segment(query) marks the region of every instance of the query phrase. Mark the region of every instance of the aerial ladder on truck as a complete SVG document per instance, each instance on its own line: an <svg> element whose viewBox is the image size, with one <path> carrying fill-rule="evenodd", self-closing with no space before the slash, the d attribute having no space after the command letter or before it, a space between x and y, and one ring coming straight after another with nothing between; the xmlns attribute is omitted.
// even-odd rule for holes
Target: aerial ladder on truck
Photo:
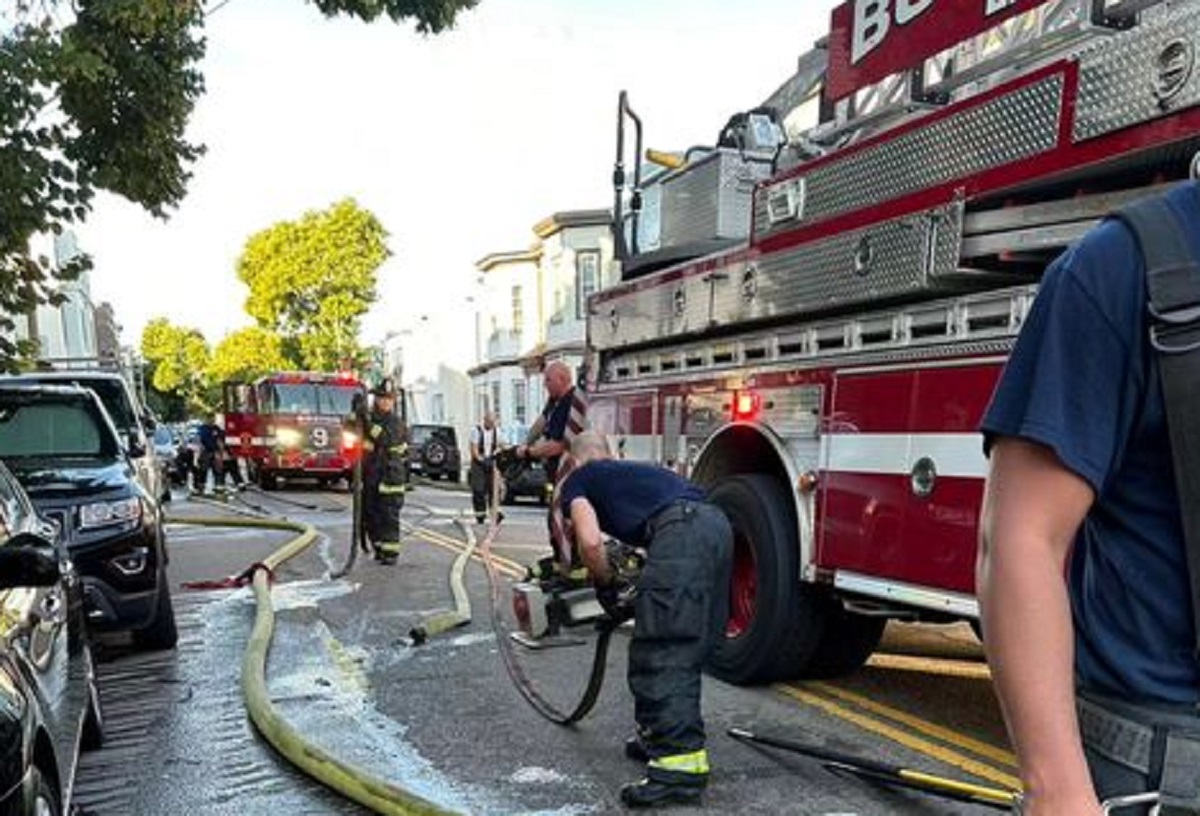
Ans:
<svg viewBox="0 0 1200 816"><path fill-rule="evenodd" d="M800 60L797 73L763 104L731 118L715 144L643 163L643 124L623 92L619 101L613 232L623 280L589 299L587 372L592 421L627 456L672 466L705 486L734 522L735 555L731 619L711 666L718 676L740 683L845 673L869 658L887 620L978 621L973 565L986 460L976 428L1047 264L1102 217L1122 204L1195 173L1200 142L1200 0L964 0L952 3L847 0L833 10L829 35Z"/></svg>

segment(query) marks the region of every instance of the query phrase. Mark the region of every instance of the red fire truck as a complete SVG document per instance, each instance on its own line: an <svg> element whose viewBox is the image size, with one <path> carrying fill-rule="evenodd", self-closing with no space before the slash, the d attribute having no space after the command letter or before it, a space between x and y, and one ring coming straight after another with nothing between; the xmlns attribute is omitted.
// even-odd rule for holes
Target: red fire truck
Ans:
<svg viewBox="0 0 1200 816"><path fill-rule="evenodd" d="M974 575L979 508L986 466L977 427L1046 264L1105 214L1128 200L1195 173L1200 142L1200 1L1135 0L848 0L833 10L831 34L800 61L798 73L763 106L731 118L713 148L693 148L663 169L643 173L641 121L621 94L613 229L624 280L589 300L588 374L592 421L624 455L674 466L707 487L733 521L737 541L731 619L713 664L717 674L736 683L843 673L860 665L876 647L886 620L977 620ZM625 170L626 125L632 121L638 160Z"/></svg>
<svg viewBox="0 0 1200 816"><path fill-rule="evenodd" d="M265 489L275 489L280 477L315 478L326 486L340 478L350 478L352 468L361 451L360 442L352 432L343 428L343 421L351 412L355 395L366 395L363 383L353 375L306 372L281 372L265 376L252 383L227 383L224 388L226 446L249 463L250 476Z"/></svg>

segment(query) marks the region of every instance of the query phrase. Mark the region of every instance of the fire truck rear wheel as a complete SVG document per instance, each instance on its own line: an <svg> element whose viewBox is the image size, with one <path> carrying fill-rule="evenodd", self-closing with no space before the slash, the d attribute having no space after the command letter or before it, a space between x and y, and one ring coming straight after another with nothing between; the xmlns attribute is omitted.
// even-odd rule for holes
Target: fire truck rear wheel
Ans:
<svg viewBox="0 0 1200 816"><path fill-rule="evenodd" d="M839 677L860 668L872 654L880 641L886 624L886 618L877 616L866 616L846 611L835 598L829 598L823 634L815 650L802 670L802 677L811 679Z"/></svg>
<svg viewBox="0 0 1200 816"><path fill-rule="evenodd" d="M827 600L799 582L796 523L789 493L779 481L762 473L735 476L717 485L709 498L728 515L734 532L735 546L730 616L724 637L717 645L708 668L715 677L736 684L764 683L801 674L822 640L829 608Z"/></svg>
<svg viewBox="0 0 1200 816"><path fill-rule="evenodd" d="M258 471L258 483L263 490L275 490L278 485L278 478L273 472L261 467Z"/></svg>

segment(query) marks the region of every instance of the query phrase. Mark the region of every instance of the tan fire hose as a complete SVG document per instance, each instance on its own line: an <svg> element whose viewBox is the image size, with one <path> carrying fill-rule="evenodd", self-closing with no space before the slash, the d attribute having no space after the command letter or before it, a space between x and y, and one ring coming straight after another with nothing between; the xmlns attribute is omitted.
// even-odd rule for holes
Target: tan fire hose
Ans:
<svg viewBox="0 0 1200 816"><path fill-rule="evenodd" d="M257 518L218 516L169 519L170 523L204 526L246 528L296 532L296 536L261 562L253 565L244 574L225 580L224 585L252 584L257 604L255 620L243 661L241 682L246 709L256 728L272 747L300 770L341 795L378 813L393 816L442 816L454 813L339 759L308 741L284 720L270 699L266 685L266 663L272 639L275 617L270 588L271 577L280 566L307 550L320 535L311 525L288 521Z"/></svg>

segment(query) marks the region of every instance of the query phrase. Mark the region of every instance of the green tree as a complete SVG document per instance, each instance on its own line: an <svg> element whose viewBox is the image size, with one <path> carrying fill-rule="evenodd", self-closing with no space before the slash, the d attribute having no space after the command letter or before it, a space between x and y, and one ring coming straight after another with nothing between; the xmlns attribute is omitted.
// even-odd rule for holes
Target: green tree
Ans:
<svg viewBox="0 0 1200 816"><path fill-rule="evenodd" d="M387 233L376 217L349 198L321 211L308 212L298 220L280 222L250 237L237 263L237 275L251 290L245 308L261 327L276 332L282 338L285 352L292 352L305 369L335 371L344 359L360 359L363 353L357 340L361 318L376 299L376 272L390 254L386 244Z"/></svg>
<svg viewBox="0 0 1200 816"><path fill-rule="evenodd" d="M211 353L207 342L201 332L195 329L173 325L165 318L155 318L144 328L141 341L141 353L151 368L149 380L151 387L165 397L173 395L182 400L189 411L200 413L212 409L216 402L215 388L208 375Z"/></svg>
<svg viewBox="0 0 1200 816"><path fill-rule="evenodd" d="M72 279L91 264L85 254L60 269L30 249L36 235L56 234L87 217L97 190L114 192L162 218L184 198L193 163L202 155L205 147L185 140L185 129L205 84L198 65L204 53L205 3L195 0L0 0L0 371L15 368L19 357L31 353L33 346L13 341L14 316L27 313L40 302L57 302L57 282ZM325 16L343 15L371 21L385 16L395 21L412 20L420 32L436 33L452 26L459 12L474 6L479 0L311 0ZM209 7L216 11L224 2L211 0Z"/></svg>
<svg viewBox="0 0 1200 816"><path fill-rule="evenodd" d="M271 372L299 368L298 364L285 356L281 338L272 331L256 326L239 330L229 334L217 344L209 364L208 375L211 382L218 384L237 381L243 382L252 380Z"/></svg>

